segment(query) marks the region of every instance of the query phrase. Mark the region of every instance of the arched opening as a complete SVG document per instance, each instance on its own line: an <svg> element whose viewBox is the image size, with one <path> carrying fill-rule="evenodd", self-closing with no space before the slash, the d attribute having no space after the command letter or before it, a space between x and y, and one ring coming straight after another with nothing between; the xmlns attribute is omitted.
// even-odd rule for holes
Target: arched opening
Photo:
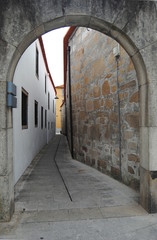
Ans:
<svg viewBox="0 0 157 240"><path fill-rule="evenodd" d="M27 34L27 35L23 40L18 46L13 56L9 66L8 73L7 77L8 81L12 81L15 69L18 62L22 54L25 50L36 38L45 33L51 30L62 27L67 26L77 26L88 27L92 29L96 30L105 34L116 40L126 51L131 58L134 65L136 71L137 77L139 83L139 87L147 83L147 75L144 62L141 55L138 50L138 49L129 37L123 32L119 29L107 22L101 19L101 20L95 17L88 16L80 16L82 15L72 16L70 15L66 17L66 24L65 21L65 17L58 18L49 22L44 24L44 28L41 26L34 29L33 32ZM145 117L146 101L142 101L147 98L146 97L147 95L147 91L142 91L140 94L140 102L141 106L140 115L141 121L146 118ZM12 112L8 110L8 116L12 117ZM10 145L9 141L7 145Z"/></svg>

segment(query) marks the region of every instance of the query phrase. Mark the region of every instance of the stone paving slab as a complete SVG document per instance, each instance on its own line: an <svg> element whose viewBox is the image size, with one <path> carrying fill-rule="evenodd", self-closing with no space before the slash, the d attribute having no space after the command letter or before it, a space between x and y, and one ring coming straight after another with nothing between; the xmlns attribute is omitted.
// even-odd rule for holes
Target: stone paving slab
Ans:
<svg viewBox="0 0 157 240"><path fill-rule="evenodd" d="M71 240L80 239L84 240L88 239L93 240L124 240L141 240L152 240L157 239L157 214L150 215L138 204L139 194L121 183L103 174L92 168L72 159L68 147L67 142L64 136L57 135L55 139L41 151L15 187L16 211L10 223L0 223L0 239L34 240L38 239L55 240Z"/></svg>

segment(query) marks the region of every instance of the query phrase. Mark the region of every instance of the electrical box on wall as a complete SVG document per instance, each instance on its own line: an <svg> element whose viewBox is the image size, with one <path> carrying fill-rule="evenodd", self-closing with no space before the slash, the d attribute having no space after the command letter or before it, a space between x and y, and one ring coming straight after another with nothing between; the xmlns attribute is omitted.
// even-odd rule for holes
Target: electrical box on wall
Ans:
<svg viewBox="0 0 157 240"><path fill-rule="evenodd" d="M118 43L117 46L113 48L113 54L115 57L119 57L120 55L120 45Z"/></svg>
<svg viewBox="0 0 157 240"><path fill-rule="evenodd" d="M7 106L9 107L16 108L17 106L17 100L15 96L16 96L16 88L15 84L14 84L11 82L7 82Z"/></svg>
<svg viewBox="0 0 157 240"><path fill-rule="evenodd" d="M8 94L7 99L7 106L9 107L16 108L17 106L17 101L16 97L10 94Z"/></svg>

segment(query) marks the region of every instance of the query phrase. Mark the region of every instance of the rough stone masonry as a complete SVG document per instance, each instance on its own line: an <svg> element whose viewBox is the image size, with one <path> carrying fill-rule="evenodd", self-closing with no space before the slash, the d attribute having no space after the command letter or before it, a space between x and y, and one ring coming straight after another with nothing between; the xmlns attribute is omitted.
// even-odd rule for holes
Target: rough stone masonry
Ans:
<svg viewBox="0 0 157 240"><path fill-rule="evenodd" d="M118 116L117 93L117 64L113 52L113 48L117 46L117 42L110 38L96 31L85 28L78 28L69 43L71 47L71 79L72 83L71 87L72 95L73 131L74 158L91 166L96 168L102 172L112 175L115 178L120 179L120 170L119 153L120 149L119 142L119 130L121 133L121 163L122 181L126 184L136 189L139 189L139 177L140 173L139 166L139 97L138 84L134 67L130 58L123 48L120 46L120 57L118 63L118 79L120 87L119 97L120 103L121 129L118 128ZM67 104L69 102L67 98Z"/></svg>

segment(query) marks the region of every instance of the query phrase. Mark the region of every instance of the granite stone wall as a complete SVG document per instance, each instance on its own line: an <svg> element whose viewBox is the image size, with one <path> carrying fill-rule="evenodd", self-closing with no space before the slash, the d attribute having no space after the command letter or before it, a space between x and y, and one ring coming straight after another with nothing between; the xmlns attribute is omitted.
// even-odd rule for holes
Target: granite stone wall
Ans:
<svg viewBox="0 0 157 240"><path fill-rule="evenodd" d="M122 174L122 181L126 184L136 189L139 188L140 165L139 152L139 97L138 84L134 67L130 58L123 48L120 46L120 57L118 61L118 70L116 60L112 49L117 46L117 42L109 37L91 29L83 28L78 28L68 44L71 46L71 76L72 106L73 146L74 158L97 169L102 172L111 175L116 179L120 179L120 171ZM120 114L121 128L119 129L118 124L117 84L117 69L118 71L120 110ZM120 165L119 156L120 146L119 141L119 130L121 135L121 163ZM69 106L68 92L67 94L67 109ZM71 121L67 115L67 122ZM70 134L67 134L70 143ZM70 133L70 128L67 132Z"/></svg>

